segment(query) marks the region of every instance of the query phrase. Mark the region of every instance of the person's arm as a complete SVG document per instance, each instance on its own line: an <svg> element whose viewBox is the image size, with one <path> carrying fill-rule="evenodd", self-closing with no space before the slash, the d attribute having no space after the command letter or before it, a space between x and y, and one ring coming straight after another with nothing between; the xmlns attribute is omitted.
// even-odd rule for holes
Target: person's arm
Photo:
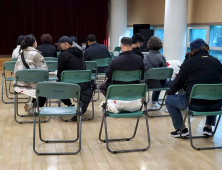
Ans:
<svg viewBox="0 0 222 170"><path fill-rule="evenodd" d="M183 65L182 63L180 70L178 74L174 80L171 87L170 86L170 90L167 91L168 96L169 95L172 95L179 91L182 87L183 88L186 82L187 78L187 69L188 71L187 67L188 67L186 63L186 61Z"/></svg>
<svg viewBox="0 0 222 170"><path fill-rule="evenodd" d="M114 65L113 62L114 61L113 59L110 63L110 64L107 70L106 71L106 77L111 79L112 77L112 75L115 70L113 66Z"/></svg>
<svg viewBox="0 0 222 170"><path fill-rule="evenodd" d="M144 80L145 71L145 67L143 61L142 63L141 72L142 70L141 80Z"/></svg>
<svg viewBox="0 0 222 170"><path fill-rule="evenodd" d="M63 57L61 52L60 55L58 57L58 64L57 73L57 77L59 80L60 82L61 80L61 75L62 71L66 70L65 69L65 65L64 56Z"/></svg>
<svg viewBox="0 0 222 170"><path fill-rule="evenodd" d="M57 52L55 46L54 49L54 57L57 58Z"/></svg>
<svg viewBox="0 0 222 170"><path fill-rule="evenodd" d="M162 67L167 67L166 59L163 55L161 62L162 60L162 65L161 63Z"/></svg>
<svg viewBox="0 0 222 170"><path fill-rule="evenodd" d="M111 57L109 51L107 49L107 54L109 58Z"/></svg>

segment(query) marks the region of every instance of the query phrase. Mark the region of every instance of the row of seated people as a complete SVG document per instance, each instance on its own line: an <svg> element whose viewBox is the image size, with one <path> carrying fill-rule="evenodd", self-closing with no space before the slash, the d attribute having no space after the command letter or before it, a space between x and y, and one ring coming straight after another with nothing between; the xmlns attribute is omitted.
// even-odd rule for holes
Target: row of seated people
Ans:
<svg viewBox="0 0 222 170"><path fill-rule="evenodd" d="M213 84L222 83L222 64L216 59L209 55L206 43L201 39L197 39L190 43L191 52L188 59L181 65L180 70L171 85L170 89L167 93L168 95L166 99L166 106L171 116L173 122L173 126L177 131L171 132L171 136L175 137L179 137L181 133L183 137L189 135L188 130L185 126L181 132L180 131L183 121L181 110L186 109L186 107L192 87L196 84ZM149 54L144 57L144 61L141 56L133 53L133 41L131 38L125 37L121 39L121 52L120 56L112 60L106 72L107 80L100 85L101 92L105 95L108 87L110 84L113 72L117 70L129 71L134 70L141 70L143 74L147 70L151 68L162 67L166 67L166 60L164 56L159 53L159 51L162 47L162 41L157 37L153 36L148 42L148 47L150 50ZM70 38L66 36L62 36L59 40L58 44L62 52L58 59L58 71L57 76L60 81L62 71L67 70L85 70L85 61L82 50L76 47L72 47L72 42ZM37 69L48 69L41 54L35 48L38 46L34 36L28 35L21 41L21 49L23 51L25 62L27 62L30 68ZM191 106L192 110L201 111L210 111L208 110L216 111L221 109L222 103L221 99L217 101L203 100L194 100ZM202 133L206 135L211 135L212 128L215 124L216 116L207 116L206 123ZM26 69L22 60L22 55L18 55L18 60L15 66L15 72L22 69ZM157 102L160 92L154 92L152 98L153 102ZM70 99L65 99L61 101L68 106L72 106ZM88 40L89 45L96 43L96 42L92 35ZM185 85L185 94L176 94ZM81 90L89 88L89 85L85 84L81 84ZM42 98L39 104L41 108L46 100ZM159 82L162 87L166 84L166 80ZM88 103L86 104L83 113L87 110ZM19 86L26 86L23 81ZM91 98L92 92L87 95ZM149 87L153 86L147 82ZM90 54L94 54L92 50ZM32 102L36 102L34 98ZM71 119L76 120L76 117Z"/></svg>

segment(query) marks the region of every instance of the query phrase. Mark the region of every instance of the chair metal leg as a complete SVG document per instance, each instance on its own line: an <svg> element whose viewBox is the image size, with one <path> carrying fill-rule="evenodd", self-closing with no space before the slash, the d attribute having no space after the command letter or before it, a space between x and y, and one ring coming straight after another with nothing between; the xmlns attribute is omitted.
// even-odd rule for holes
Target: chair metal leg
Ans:
<svg viewBox="0 0 222 170"><path fill-rule="evenodd" d="M137 120L134 132L133 136L128 138L113 139L109 139L109 141L128 141L134 138L136 134L138 126L140 116L139 118L138 116ZM104 121L104 117L105 117L104 115L101 123L101 124L99 136L99 140L105 143L106 141L106 139L101 139L101 137Z"/></svg>
<svg viewBox="0 0 222 170"><path fill-rule="evenodd" d="M160 105L161 105L159 109L150 109L147 111L157 111L161 109L165 100L166 95L166 91L164 95L164 96ZM165 115L162 115L150 116L148 113L148 117L152 118L157 117L166 117L171 116L169 114ZM149 95L149 92L148 93Z"/></svg>
<svg viewBox="0 0 222 170"><path fill-rule="evenodd" d="M30 115L19 115L18 112L18 93L15 92L14 95L14 119L17 123L21 124L26 123L33 123L33 121L19 121L17 120L17 116L24 117L30 117L30 118L34 116ZM49 121L51 118L50 116L47 120L43 121L41 121L41 123L45 123Z"/></svg>
<svg viewBox="0 0 222 170"><path fill-rule="evenodd" d="M15 102L11 101L13 102L8 102L4 101L4 83L5 85L6 97L11 100L15 99L11 97L9 97L8 92L7 85L6 80L5 82L3 75L2 77L2 102L5 104L12 104ZM31 97L27 98L18 98L21 99L29 99L27 102L18 102L21 103L26 103L30 101L30 98ZM9 91L11 94L10 89L10 85L9 87ZM13 92L12 94L14 94ZM10 82L11 84L11 81Z"/></svg>
<svg viewBox="0 0 222 170"><path fill-rule="evenodd" d="M148 142L148 146L146 148L140 149L134 149L124 150L120 150L114 151L109 148L109 142L112 141L119 141L119 139L113 139L109 140L108 137L107 127L106 116L104 116L104 122L105 130L106 146L108 151L114 154L118 153L133 152L141 151L145 151L149 149L151 143L150 142L149 126L148 123L148 116L149 115L145 114L146 122L147 136ZM134 136L135 136L139 120L139 119L138 117L137 124L135 129ZM101 133L100 131L100 135L99 139L101 137ZM103 124L102 122L101 126Z"/></svg>
<svg viewBox="0 0 222 170"><path fill-rule="evenodd" d="M57 152L45 153L41 153L36 150L35 145L35 141L36 125L36 118L34 115L33 126L33 151L38 155L74 155L80 152L81 148L81 137L82 125L82 121L81 116L78 116L77 131L77 139L73 140L54 140L56 141L50 140L43 140L41 136L41 127L39 122L39 134L40 140L41 140L46 143L73 143L77 141L79 138L79 146L77 150L78 151L72 152ZM40 118L39 119L40 121Z"/></svg>
<svg viewBox="0 0 222 170"><path fill-rule="evenodd" d="M187 111L184 118L183 123L181 130L181 132L184 126L185 126L185 122L187 117L188 114L188 122L189 130L189 137L183 137L179 136L182 138L186 138L185 139L189 138L190 139L190 143L193 149L194 148L196 150L205 150L218 149L222 149L222 146L210 147L195 147L193 143L193 139L202 138L210 138L214 136L216 132L221 116L221 114L219 117L216 124L213 134L210 136L204 136L206 135L198 136L192 136L192 131L190 118L191 116L190 114L189 116L188 113L189 111L188 107L187 110Z"/></svg>

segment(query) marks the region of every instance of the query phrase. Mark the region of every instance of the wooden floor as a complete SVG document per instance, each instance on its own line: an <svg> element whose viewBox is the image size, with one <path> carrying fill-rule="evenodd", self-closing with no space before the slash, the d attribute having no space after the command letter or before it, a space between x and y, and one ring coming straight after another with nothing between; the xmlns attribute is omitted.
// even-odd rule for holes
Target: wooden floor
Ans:
<svg viewBox="0 0 222 170"><path fill-rule="evenodd" d="M33 124L19 124L14 121L13 112L13 104L6 104L0 103L0 170L12 169L27 170L37 169L42 170L46 169L51 170L61 169L64 170L99 169L103 170L112 169L120 170L125 169L140 170L152 169L157 170L170 169L204 169L209 170L218 169L222 169L222 150L198 151L191 148L189 140L185 139L178 139L170 137L170 132L174 130L170 117L158 118L149 118L149 122L151 141L151 146L149 150L142 152L112 154L107 151L105 143L100 142L98 138L102 115L102 112L98 109L98 105L105 99L101 96L100 101L95 102L95 118L91 121L84 121L82 125L82 149L77 155L69 156L38 156L33 151ZM76 133L76 122L63 122L58 118L53 117L48 123L43 124L42 129L43 133L43 137L50 139L71 139L75 137ZM108 131L110 138L119 137L128 137L132 135L136 121L135 119L114 119L108 118ZM136 137L131 141L111 143L110 145L112 149L120 149L141 147L145 147L147 143L145 124L145 120L143 116L140 121ZM77 148L78 143L70 144L44 144L39 140L37 132L37 141L36 145L38 151L71 151ZM196 139L195 144L199 146L204 145L218 145L222 144L222 127L220 124L217 133L213 139ZM192 119L192 124L194 128L194 134L201 133L205 122L205 117L196 117ZM19 104L19 113L24 114L23 104ZM91 104L87 112L84 117L90 116L91 112ZM152 114L165 114L163 111L151 113Z"/></svg>

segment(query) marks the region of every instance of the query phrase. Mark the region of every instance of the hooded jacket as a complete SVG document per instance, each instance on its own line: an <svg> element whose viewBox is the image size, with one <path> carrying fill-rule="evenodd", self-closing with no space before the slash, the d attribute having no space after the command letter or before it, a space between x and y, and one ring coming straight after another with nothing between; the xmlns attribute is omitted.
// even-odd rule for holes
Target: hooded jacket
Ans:
<svg viewBox="0 0 222 170"><path fill-rule="evenodd" d="M58 69L57 76L59 80L60 82L61 80L61 75L63 71L68 70L85 70L85 61L83 55L83 51L78 49L77 47L71 47L69 48L63 52L62 51L58 57Z"/></svg>

